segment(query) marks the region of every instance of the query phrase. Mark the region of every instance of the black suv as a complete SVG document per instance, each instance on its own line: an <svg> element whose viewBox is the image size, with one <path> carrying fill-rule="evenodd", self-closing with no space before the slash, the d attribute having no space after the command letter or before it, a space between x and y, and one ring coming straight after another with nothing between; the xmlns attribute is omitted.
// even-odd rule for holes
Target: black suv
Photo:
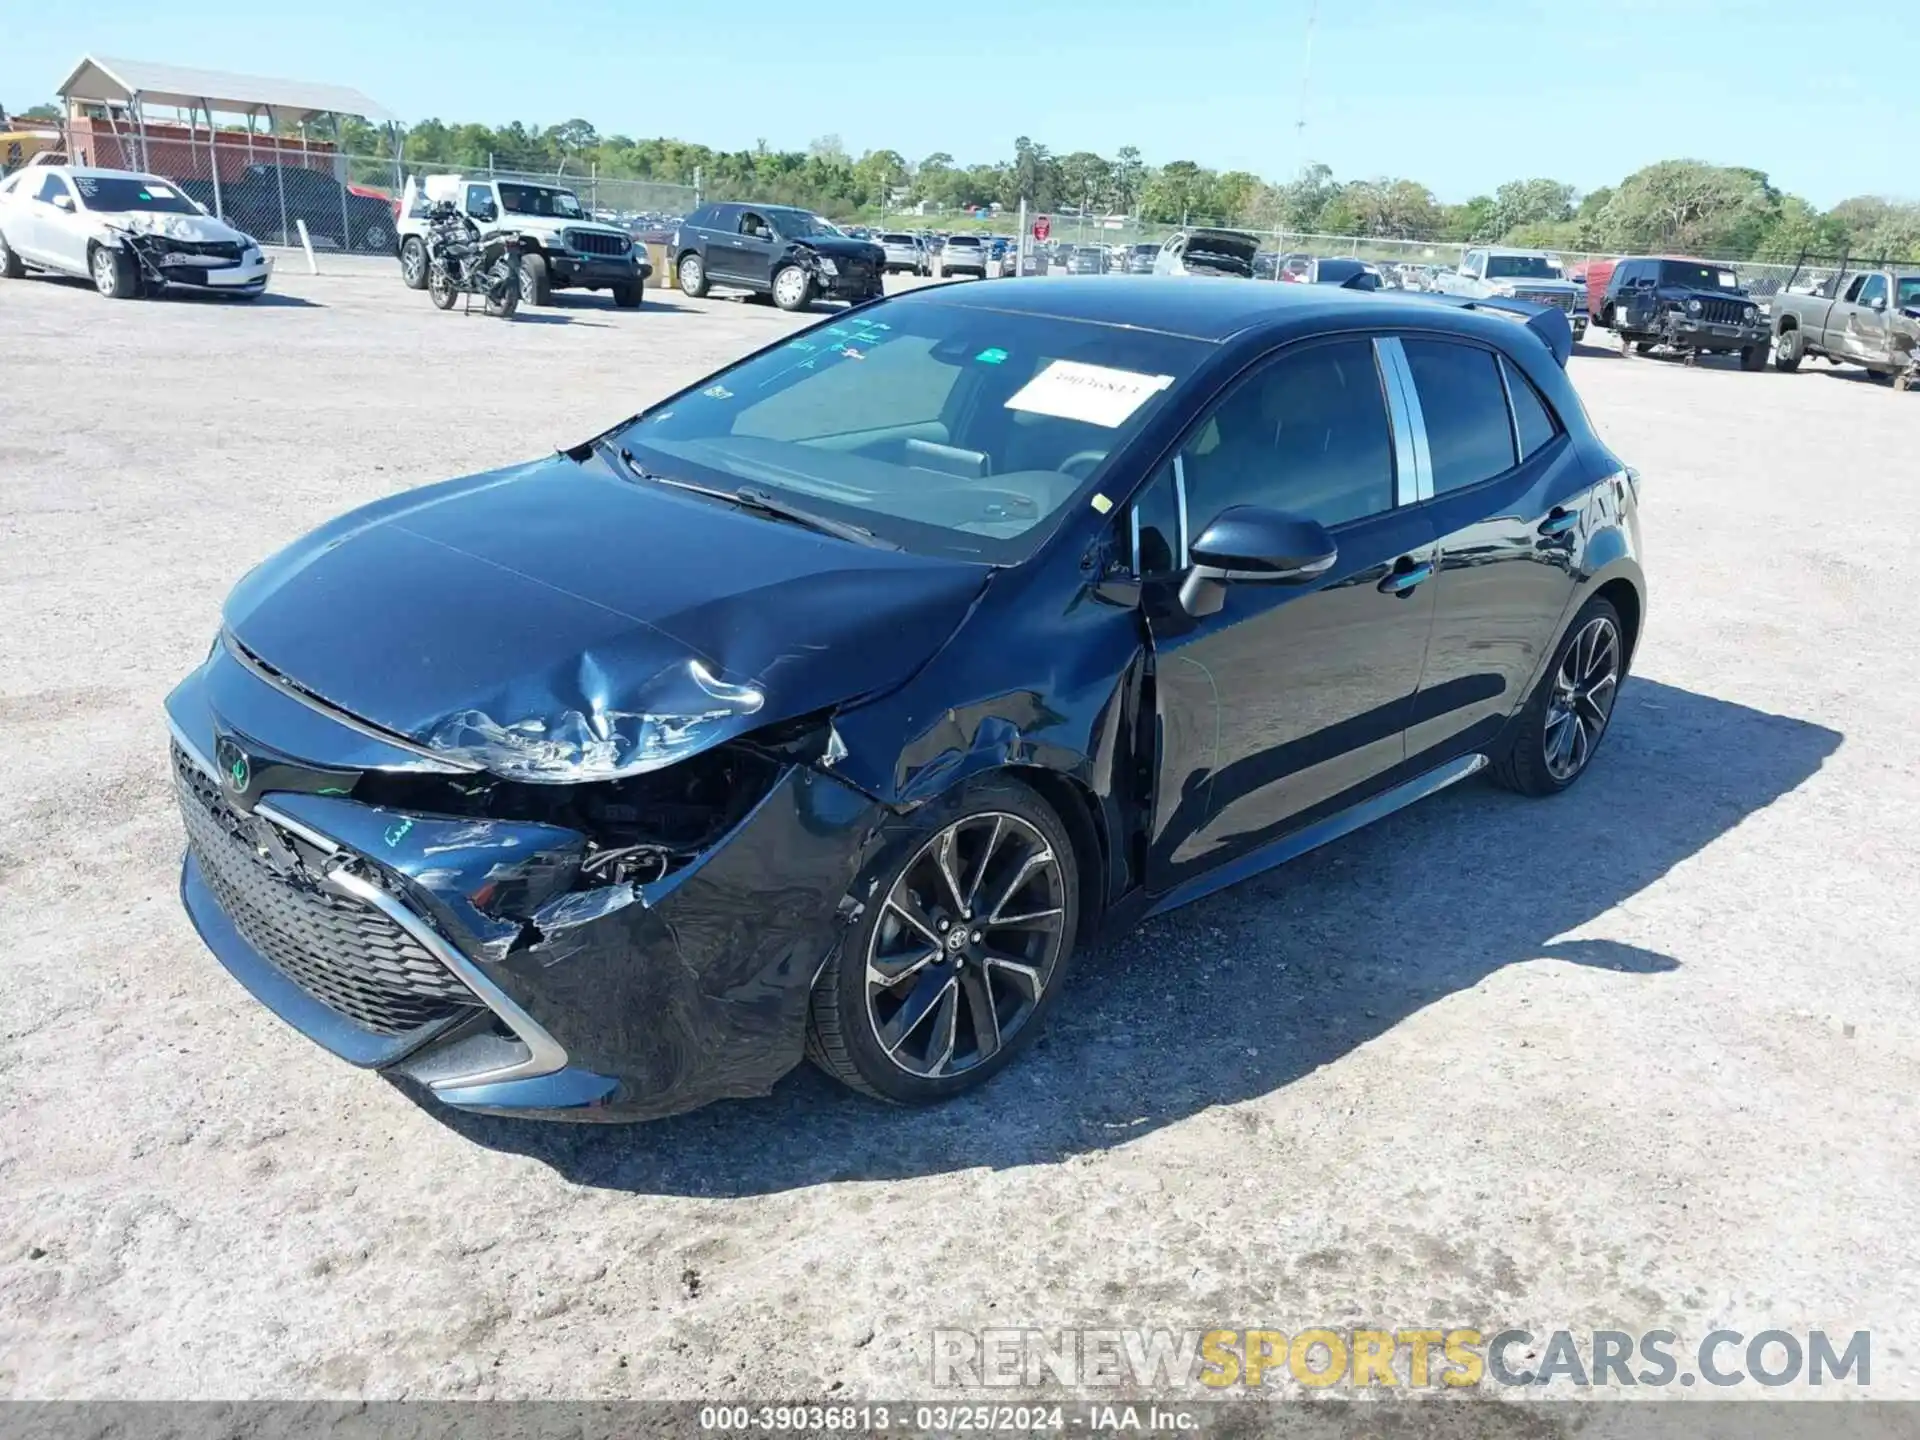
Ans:
<svg viewBox="0 0 1920 1440"><path fill-rule="evenodd" d="M673 235L673 251L680 289L697 298L715 287L741 289L771 295L776 304L788 311L804 310L819 296L862 302L882 295L886 253L879 245L849 237L810 212L790 207L723 202L699 206Z"/></svg>
<svg viewBox="0 0 1920 1440"><path fill-rule="evenodd" d="M1598 323L1616 330L1623 354L1646 353L1662 344L1680 353L1690 365L1700 353L1739 353L1743 370L1758 371L1766 367L1771 339L1767 320L1729 266L1705 261L1670 258L1634 258L1620 261L1608 278Z"/></svg>

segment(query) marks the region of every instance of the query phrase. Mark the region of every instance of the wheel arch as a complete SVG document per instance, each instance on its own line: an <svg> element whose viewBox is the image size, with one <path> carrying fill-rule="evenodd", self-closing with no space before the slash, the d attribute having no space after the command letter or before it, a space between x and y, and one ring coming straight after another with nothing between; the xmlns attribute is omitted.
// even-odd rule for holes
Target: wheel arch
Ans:
<svg viewBox="0 0 1920 1440"><path fill-rule="evenodd" d="M1785 333L1789 331L1797 331L1801 328L1798 316L1792 313L1786 313L1779 317L1775 333Z"/></svg>
<svg viewBox="0 0 1920 1440"><path fill-rule="evenodd" d="M1081 902L1076 947L1098 938L1108 906L1107 871L1110 849L1101 808L1090 787L1075 776L1038 766L1015 764L996 772L1026 784L1054 811L1066 829L1074 849L1074 862L1080 885Z"/></svg>

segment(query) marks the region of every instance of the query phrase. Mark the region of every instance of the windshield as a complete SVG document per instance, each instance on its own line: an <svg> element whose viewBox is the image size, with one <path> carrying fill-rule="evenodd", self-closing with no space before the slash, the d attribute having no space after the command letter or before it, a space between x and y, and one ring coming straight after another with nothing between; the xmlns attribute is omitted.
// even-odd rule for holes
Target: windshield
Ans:
<svg viewBox="0 0 1920 1440"><path fill-rule="evenodd" d="M1733 271L1710 265L1680 262L1662 262L1658 281L1663 286L1694 289L1735 291L1739 289L1738 277Z"/></svg>
<svg viewBox="0 0 1920 1440"><path fill-rule="evenodd" d="M731 490L750 484L823 516L858 524L911 551L1011 564L1032 553L1073 505L1090 504L1103 514L1113 502L1096 491L1109 462L1213 347L1184 337L916 299L881 302L756 355L636 419L617 436L641 468L665 477Z"/></svg>
<svg viewBox="0 0 1920 1440"><path fill-rule="evenodd" d="M498 188L502 207L506 213L550 218L585 219L586 214L577 197L567 190L518 183L500 182Z"/></svg>
<svg viewBox="0 0 1920 1440"><path fill-rule="evenodd" d="M781 236L788 238L823 237L842 236L843 232L822 217L798 210L772 210L768 215L770 222Z"/></svg>
<svg viewBox="0 0 1920 1440"><path fill-rule="evenodd" d="M172 186L155 179L148 179L77 174L70 177L83 205L90 210L115 213L130 212L148 212L189 215L204 213Z"/></svg>
<svg viewBox="0 0 1920 1440"><path fill-rule="evenodd" d="M1510 255L1495 254L1487 257L1485 279L1523 279L1556 280L1564 278L1558 263L1542 256Z"/></svg>

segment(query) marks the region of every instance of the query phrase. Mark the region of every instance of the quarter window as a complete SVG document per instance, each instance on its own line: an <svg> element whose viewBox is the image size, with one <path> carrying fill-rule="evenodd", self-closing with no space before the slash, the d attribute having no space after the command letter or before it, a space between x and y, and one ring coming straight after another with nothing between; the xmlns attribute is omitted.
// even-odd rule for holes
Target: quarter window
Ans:
<svg viewBox="0 0 1920 1440"><path fill-rule="evenodd" d="M1381 383L1370 341L1350 340L1315 346L1279 357L1243 380L1201 421L1180 452L1191 520L1196 530L1233 505L1257 505L1293 512L1331 527L1392 509L1395 485L1392 438Z"/></svg>
<svg viewBox="0 0 1920 1440"><path fill-rule="evenodd" d="M1436 495L1471 486L1511 469L1516 462L1512 430L1496 357L1490 351L1451 342L1407 339L1402 342L1424 419Z"/></svg>
<svg viewBox="0 0 1920 1440"><path fill-rule="evenodd" d="M1532 384L1510 361L1502 357L1500 363L1506 382L1511 403L1521 459L1526 460L1556 437L1558 427L1551 411Z"/></svg>

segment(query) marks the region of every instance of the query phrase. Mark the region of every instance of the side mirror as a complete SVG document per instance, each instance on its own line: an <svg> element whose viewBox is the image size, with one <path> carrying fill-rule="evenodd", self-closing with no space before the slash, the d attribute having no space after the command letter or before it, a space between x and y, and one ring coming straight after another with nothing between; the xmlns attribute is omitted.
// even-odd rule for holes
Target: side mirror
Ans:
<svg viewBox="0 0 1920 1440"><path fill-rule="evenodd" d="M54 197L52 203L54 207L68 214L75 213L75 200L69 195L61 194Z"/></svg>
<svg viewBox="0 0 1920 1440"><path fill-rule="evenodd" d="M1887 300L1883 297L1876 297L1868 303L1870 303L1871 308L1877 312L1885 312L1887 308Z"/></svg>
<svg viewBox="0 0 1920 1440"><path fill-rule="evenodd" d="M1189 546L1191 566L1180 591L1181 606L1196 617L1217 613L1224 601L1224 585L1235 583L1297 584L1321 577L1337 562L1337 546L1323 525L1307 517L1256 506L1235 506L1221 513Z"/></svg>

